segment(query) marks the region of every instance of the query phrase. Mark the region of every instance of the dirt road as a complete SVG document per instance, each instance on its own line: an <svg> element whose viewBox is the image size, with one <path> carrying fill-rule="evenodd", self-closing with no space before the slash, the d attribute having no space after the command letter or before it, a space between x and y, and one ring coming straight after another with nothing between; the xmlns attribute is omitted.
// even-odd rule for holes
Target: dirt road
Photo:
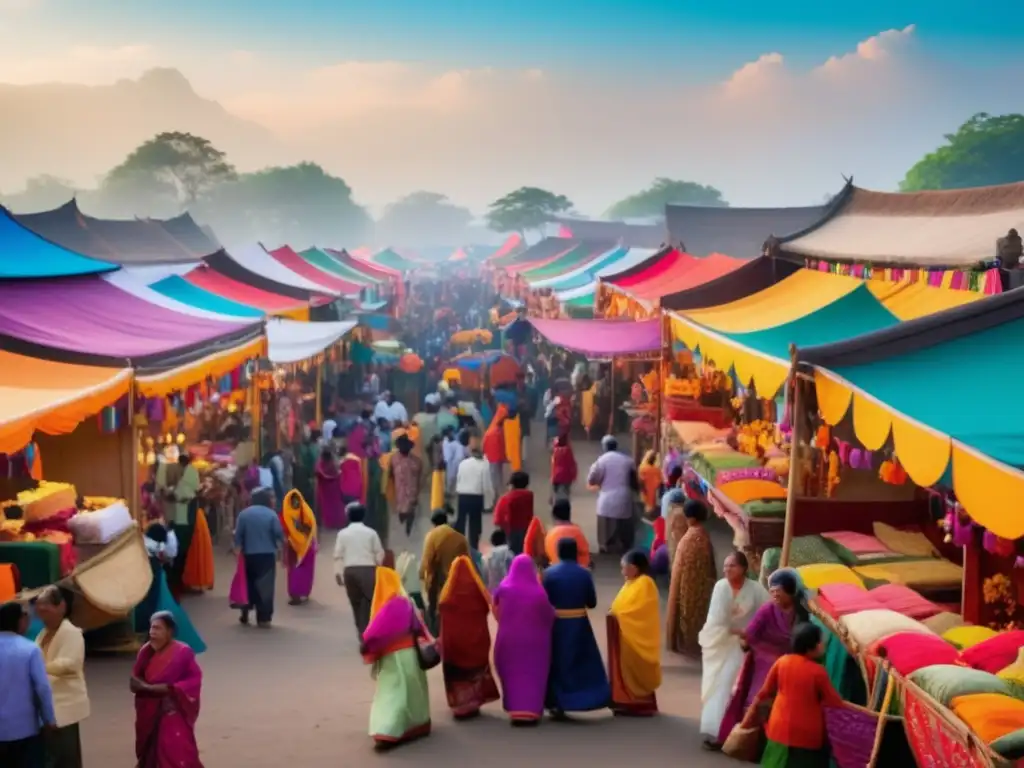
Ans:
<svg viewBox="0 0 1024 768"><path fill-rule="evenodd" d="M434 732L429 738L386 754L375 754L366 730L374 683L358 654L350 607L332 578L331 549L334 536L324 536L317 564L317 581L309 604L289 607L280 575L273 628L266 631L240 625L226 598L234 563L222 545L217 552L217 585L210 594L185 599L185 607L210 648L199 660L204 672L202 708L197 732L206 768L268 768L318 766L349 768L376 765L440 766L450 761L496 767L564 764L573 766L638 764L703 766L728 765L728 759L701 751L698 730L700 687L699 666L668 654L664 656L664 682L658 693L661 716L647 720L615 718L606 712L567 723L545 722L537 729L511 729L498 703L487 706L481 719L457 724L447 710L439 669L430 673ZM93 714L83 725L85 765L124 768L134 765L133 699L127 688L132 659L88 659L86 669ZM616 559L600 560L595 571L600 604L593 614L596 634L604 650L604 614L622 582ZM534 488L542 515L548 495L547 455L537 436L529 450ZM574 497L574 518L594 537L594 496L580 487ZM594 443L575 446L582 472L597 455ZM718 561L729 551L729 532L719 528L714 531ZM417 535L421 538L427 523L422 520ZM485 537L491 532L485 520Z"/></svg>

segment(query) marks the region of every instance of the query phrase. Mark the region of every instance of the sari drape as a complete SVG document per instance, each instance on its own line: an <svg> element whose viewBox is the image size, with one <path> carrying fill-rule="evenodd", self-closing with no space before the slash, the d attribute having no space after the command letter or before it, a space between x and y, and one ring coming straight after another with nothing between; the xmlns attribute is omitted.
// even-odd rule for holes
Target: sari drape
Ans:
<svg viewBox="0 0 1024 768"><path fill-rule="evenodd" d="M345 525L346 521L342 498L340 481L341 475L333 462L327 462L322 459L317 463L316 481L317 506L320 512L320 518L325 528L341 530Z"/></svg>
<svg viewBox="0 0 1024 768"><path fill-rule="evenodd" d="M169 692L163 696L147 696L139 694L135 695L136 723L136 754L139 768L202 768L195 732L195 726L199 715L202 681L202 672L191 649L182 643L173 641L169 647L160 653L155 653L149 642L140 650L133 668L133 676L149 684L170 686Z"/></svg>
<svg viewBox="0 0 1024 768"><path fill-rule="evenodd" d="M410 599L405 593L398 573L391 568L377 567L370 622L363 634L363 656L365 661L372 664L376 687L370 714L370 734L379 747L392 746L430 734L431 726L427 677L419 663L419 655L414 643L429 636Z"/></svg>
<svg viewBox="0 0 1024 768"><path fill-rule="evenodd" d="M299 491L293 490L285 496L282 515L282 521L287 543L285 554L285 561L288 575L287 582L289 596L294 599L308 598L312 591L315 575L318 530L315 515Z"/></svg>
<svg viewBox="0 0 1024 768"><path fill-rule="evenodd" d="M185 588L196 590L211 590L214 585L214 566L212 537L204 510L197 506L196 511L195 522L190 545L187 552L182 575L182 583Z"/></svg>
<svg viewBox="0 0 1024 768"><path fill-rule="evenodd" d="M740 638L733 632L746 629L755 612L768 598L767 591L757 582L747 579L739 591L734 592L728 580L721 578L714 588L706 622L698 637L702 652L701 700L702 704L700 733L717 742L729 701L745 657Z"/></svg>
<svg viewBox="0 0 1024 768"><path fill-rule="evenodd" d="M439 598L440 638L442 653L442 668L448 703L456 717L470 716L478 712L482 706L500 698L490 667L490 653L491 641L488 619L491 609L490 596L470 558L462 554L453 562Z"/></svg>
<svg viewBox="0 0 1024 768"><path fill-rule="evenodd" d="M716 570L711 540L706 530L701 526L691 526L680 540L673 558L666 616L666 646L668 650L694 657L700 656L699 632L705 623L716 578Z"/></svg>
<svg viewBox="0 0 1024 768"><path fill-rule="evenodd" d="M625 583L612 603L608 619L608 664L613 708L624 713L649 715L658 711L655 692L661 683L659 598L656 585L649 576L642 575Z"/></svg>
<svg viewBox="0 0 1024 768"><path fill-rule="evenodd" d="M513 721L532 722L542 718L549 669L551 661L552 634L555 612L540 581L533 558L524 553L513 560L508 573L495 592L493 600L494 613L498 621L494 652L495 668L501 682L504 708Z"/></svg>
<svg viewBox="0 0 1024 768"><path fill-rule="evenodd" d="M341 460L339 464L339 486L343 504L354 501L365 503L365 481L362 459L351 453L347 453Z"/></svg>
<svg viewBox="0 0 1024 768"><path fill-rule="evenodd" d="M545 544L546 534L542 523L539 517L536 516L531 519L524 538L523 548L523 552L532 558L536 566L543 567L546 563Z"/></svg>

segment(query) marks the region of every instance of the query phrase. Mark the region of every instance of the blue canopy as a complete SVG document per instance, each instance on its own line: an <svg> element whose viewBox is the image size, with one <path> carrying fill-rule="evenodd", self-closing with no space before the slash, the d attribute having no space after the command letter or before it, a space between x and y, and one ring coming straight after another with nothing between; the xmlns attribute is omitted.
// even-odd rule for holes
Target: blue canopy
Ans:
<svg viewBox="0 0 1024 768"><path fill-rule="evenodd" d="M172 275L152 284L150 288L167 297L182 303L203 309L210 312L246 318L262 318L266 313L261 309L229 299L195 285L179 275Z"/></svg>
<svg viewBox="0 0 1024 768"><path fill-rule="evenodd" d="M15 220L7 210L0 205L0 279L50 278L104 273L120 269L119 265L101 261L77 254L38 235Z"/></svg>

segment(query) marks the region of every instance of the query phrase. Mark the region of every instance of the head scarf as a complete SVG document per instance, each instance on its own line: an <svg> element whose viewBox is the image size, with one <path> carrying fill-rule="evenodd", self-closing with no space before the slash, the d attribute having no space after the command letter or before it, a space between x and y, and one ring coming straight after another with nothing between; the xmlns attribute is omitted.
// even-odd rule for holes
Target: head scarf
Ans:
<svg viewBox="0 0 1024 768"><path fill-rule="evenodd" d="M380 566L376 569L374 592L371 607L371 619L392 599L399 596L405 596L405 592L398 572L391 568Z"/></svg>
<svg viewBox="0 0 1024 768"><path fill-rule="evenodd" d="M778 587L791 597L798 597L803 591L803 584L798 572L790 568L783 568L773 572L769 578L768 583L770 588Z"/></svg>
<svg viewBox="0 0 1024 768"><path fill-rule="evenodd" d="M505 577L499 587L504 590L513 589L523 591L534 591L545 595L544 590L540 581L536 565L530 555L525 553L516 556L513 560Z"/></svg>

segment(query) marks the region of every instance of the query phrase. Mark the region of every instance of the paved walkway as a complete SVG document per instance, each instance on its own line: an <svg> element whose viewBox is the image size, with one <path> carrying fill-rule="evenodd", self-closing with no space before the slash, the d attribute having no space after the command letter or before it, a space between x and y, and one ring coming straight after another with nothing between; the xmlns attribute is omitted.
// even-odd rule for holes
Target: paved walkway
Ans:
<svg viewBox="0 0 1024 768"><path fill-rule="evenodd" d="M373 683L358 654L351 612L342 590L332 581L331 537L322 541L316 585L310 603L297 607L287 605L283 578L278 578L277 611L272 629L265 631L240 625L226 598L234 563L222 546L217 554L217 585L211 593L186 599L185 606L210 648L199 658L205 676L198 735L205 768L268 768L318 766L349 768L378 765L440 766L449 761L497 766L553 765L556 761L575 766L628 764L631 759L647 765L727 766L727 758L702 752L698 733L700 677L699 666L666 653L662 688L658 694L661 716L647 720L614 718L608 713L593 714L570 723L545 722L537 729L511 729L498 702L488 706L478 720L456 724L447 709L439 669L430 673L434 732L429 738L383 755L374 752L367 731ZM128 689L131 658L89 658L86 669L93 715L82 725L86 766L134 766L133 698ZM622 582L616 559L599 560L595 574L600 602L593 621L599 642L604 650L604 614ZM538 436L530 447L533 486L539 500L548 499L547 456ZM574 518L594 536L594 496L581 487L574 498ZM596 443L575 446L582 473L597 454ZM718 561L728 552L729 534L723 529L714 530ZM417 535L421 538L427 521L421 521ZM485 538L490 532L490 519L485 520Z"/></svg>

